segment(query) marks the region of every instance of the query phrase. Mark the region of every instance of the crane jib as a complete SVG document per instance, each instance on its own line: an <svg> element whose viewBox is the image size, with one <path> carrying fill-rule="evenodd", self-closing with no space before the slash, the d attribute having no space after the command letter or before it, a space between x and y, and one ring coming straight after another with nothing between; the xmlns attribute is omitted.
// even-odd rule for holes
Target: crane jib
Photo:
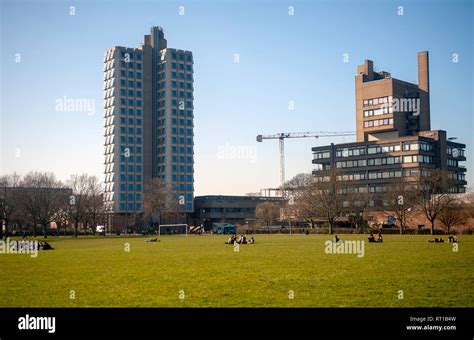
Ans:
<svg viewBox="0 0 474 340"><path fill-rule="evenodd" d="M264 139L279 139L280 163L280 180L281 190L284 191L285 177L285 167L284 144L284 138L312 138L329 137L352 136L356 134L354 131L332 132L328 132L320 131L318 132L301 132L285 133L281 133L270 135L257 135L256 139L258 143L259 142L263 142Z"/></svg>

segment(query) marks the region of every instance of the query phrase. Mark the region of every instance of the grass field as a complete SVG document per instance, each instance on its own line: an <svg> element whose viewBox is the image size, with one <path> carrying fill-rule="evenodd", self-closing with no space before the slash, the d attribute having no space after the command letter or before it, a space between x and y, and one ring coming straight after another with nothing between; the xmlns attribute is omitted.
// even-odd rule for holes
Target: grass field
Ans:
<svg viewBox="0 0 474 340"><path fill-rule="evenodd" d="M451 243L435 244L426 242L431 236L410 236L386 235L384 244L365 244L365 256L360 258L353 254L326 254L324 242L331 238L327 235L257 235L255 245L240 245L240 252L235 252L233 246L224 244L226 236L162 236L160 243L145 243L143 237L73 238L47 238L55 250L39 252L37 259L25 254L0 254L0 307L436 307L474 307L474 236L460 236L459 251L453 252ZM343 235L345 239L367 240L365 235ZM125 243L130 244L130 252L125 252ZM399 290L403 291L403 299L398 298ZM76 299L70 299L72 290Z"/></svg>

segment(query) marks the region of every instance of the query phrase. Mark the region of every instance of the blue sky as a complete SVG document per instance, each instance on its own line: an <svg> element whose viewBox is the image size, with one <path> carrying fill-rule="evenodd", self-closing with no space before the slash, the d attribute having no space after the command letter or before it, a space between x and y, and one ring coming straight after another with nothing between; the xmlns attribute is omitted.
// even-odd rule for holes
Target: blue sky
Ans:
<svg viewBox="0 0 474 340"><path fill-rule="evenodd" d="M278 142L274 140L256 143L255 135L300 131L338 131L355 130L354 78L357 66L367 59L373 60L376 68L391 71L394 78L417 82L417 51L430 51L431 120L433 129L443 129L467 145L469 187L473 182L473 54L473 6L471 1L264 1L257 3L246 1L164 1L1 1L1 173L16 171L22 173L32 170L54 171L60 179L67 179L70 174L87 172L101 176L103 159L102 62L104 50L117 45L138 47L152 25L162 26L170 47L193 51L195 64L195 194L243 194L279 184ZM286 141L286 177L312 170L311 146L353 140L347 138L295 139ZM95 113L56 111L56 99L67 98L84 98L95 101ZM232 147L247 151L240 158L232 154ZM294 16L288 15L288 6L294 6ZM460 58L456 64L451 60L454 52ZM288 110L288 101L294 101L294 110ZM70 16L70 6L75 6L75 16ZM185 15L179 15L179 6L184 6ZM342 61L345 53L349 54L349 62ZM403 6L403 15L398 15L398 6ZM235 53L239 53L239 63L234 62ZM14 60L19 52L22 62Z"/></svg>

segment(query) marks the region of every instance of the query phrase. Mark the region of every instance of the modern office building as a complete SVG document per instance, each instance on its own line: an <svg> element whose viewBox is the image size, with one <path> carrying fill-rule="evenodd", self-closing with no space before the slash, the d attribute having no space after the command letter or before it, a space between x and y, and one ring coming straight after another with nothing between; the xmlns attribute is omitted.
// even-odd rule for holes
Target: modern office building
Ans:
<svg viewBox="0 0 474 340"><path fill-rule="evenodd" d="M193 106L193 57L192 52L167 47L167 42L161 27L152 27L149 35L144 35L144 43L138 48L116 46L106 51L104 57L104 74L105 162L105 190L104 197L106 209L110 214L115 229L122 229L134 222L129 219L143 212L143 189L146 182L157 177L164 179L171 189L182 219L186 218L187 214L193 212L194 173Z"/></svg>
<svg viewBox="0 0 474 340"><path fill-rule="evenodd" d="M465 192L466 181L465 176L466 168L460 163L465 161L465 145L448 138L446 131L440 130L430 131L429 75L428 52L419 52L418 57L418 85L393 78L389 72L374 72L372 60L366 60L359 68L355 78L356 100L356 123L357 141L352 143L334 144L312 148L313 154L313 164L317 164L314 174L322 174L321 170L337 169L337 177L344 185L345 190L351 190L355 192L376 194L386 192L394 182L415 180L417 176L433 169L441 169L447 171L453 182L452 192L460 193Z"/></svg>

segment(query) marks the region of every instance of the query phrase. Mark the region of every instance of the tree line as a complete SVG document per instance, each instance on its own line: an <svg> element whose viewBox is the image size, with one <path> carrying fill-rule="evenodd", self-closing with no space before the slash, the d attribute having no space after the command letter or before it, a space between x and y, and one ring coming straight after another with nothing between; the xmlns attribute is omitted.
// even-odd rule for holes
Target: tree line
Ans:
<svg viewBox="0 0 474 340"><path fill-rule="evenodd" d="M57 179L53 173L35 171L22 176L16 173L0 176L0 238L6 238L11 235L15 226L20 235L31 234L35 237L40 233L46 238L48 234L48 229L52 222L56 224L56 235L66 235L68 228L72 230L73 234L76 238L80 231L84 231L90 228L95 231L97 225L107 225L107 213L104 206L102 185L97 177L85 174L79 175L71 175L69 179L63 182ZM159 224L168 223L173 223L183 217L184 212L184 199L178 197L176 190L161 178L153 178L145 183L143 194L143 212L131 212L127 214L131 223L127 229L141 230L157 228Z"/></svg>
<svg viewBox="0 0 474 340"><path fill-rule="evenodd" d="M22 176L16 173L0 176L0 219L3 226L0 230L0 236L7 238L12 234L14 224L21 236L27 233L37 237L39 227L44 237L48 237L48 229L52 222L56 224L57 235L62 231L66 235L67 226L73 226L74 236L78 236L78 229L90 227L95 229L97 225L104 222L105 215L102 194L102 185L97 177L85 174L79 175L73 175L65 182L59 181L53 173L34 171Z"/></svg>
<svg viewBox="0 0 474 340"><path fill-rule="evenodd" d="M329 232L332 233L337 222L343 216L348 218L348 222L357 229L362 225L367 225L366 215L369 211L378 210L392 213L401 234L406 230L408 218L416 213L426 217L430 224L430 233L434 234L436 225L439 221L449 234L452 227L466 222L470 217L474 217L474 207L472 203L466 203L459 199L459 195L451 193L451 189L455 184L446 171L437 169L423 172L411 181L395 181L381 193L371 193L366 190L362 192L357 192L354 187L341 180L341 173L336 169L325 171L318 171L317 175L307 174L299 174L285 184L285 194L288 199L288 206L293 206L298 220L304 221L314 227L317 221L325 221ZM273 203L266 202L257 206L256 213L257 220L260 225L269 225L278 219L280 207Z"/></svg>

